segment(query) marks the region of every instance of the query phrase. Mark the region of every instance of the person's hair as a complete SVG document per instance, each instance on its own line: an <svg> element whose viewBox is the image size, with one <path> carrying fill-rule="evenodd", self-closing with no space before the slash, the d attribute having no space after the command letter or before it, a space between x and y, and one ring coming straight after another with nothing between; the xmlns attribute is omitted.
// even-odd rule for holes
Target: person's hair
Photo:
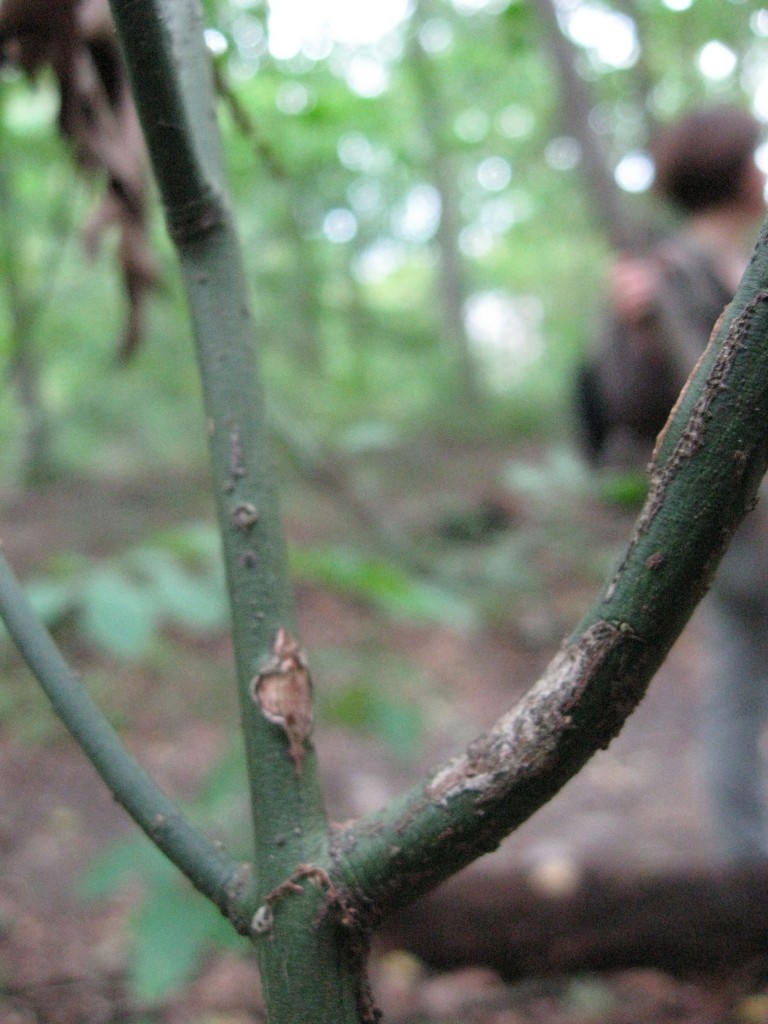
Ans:
<svg viewBox="0 0 768 1024"><path fill-rule="evenodd" d="M687 214L726 204L736 196L743 176L754 156L761 134L760 125L748 112L736 106L723 105L694 110L660 131L652 147L655 164L655 191Z"/></svg>

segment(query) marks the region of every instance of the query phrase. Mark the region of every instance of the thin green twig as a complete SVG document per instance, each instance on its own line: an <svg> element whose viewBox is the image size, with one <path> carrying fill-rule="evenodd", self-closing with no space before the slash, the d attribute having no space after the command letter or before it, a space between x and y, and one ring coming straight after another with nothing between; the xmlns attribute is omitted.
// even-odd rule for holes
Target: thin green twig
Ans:
<svg viewBox="0 0 768 1024"><path fill-rule="evenodd" d="M112 726L92 699L83 683L72 671L58 647L33 610L4 554L0 551L0 615L28 666L38 680L58 715L90 759L115 798L156 845L186 876L198 890L214 902L240 931L247 930L248 914L239 910L252 887L250 866L237 862L189 822L180 809L156 784L126 749Z"/></svg>

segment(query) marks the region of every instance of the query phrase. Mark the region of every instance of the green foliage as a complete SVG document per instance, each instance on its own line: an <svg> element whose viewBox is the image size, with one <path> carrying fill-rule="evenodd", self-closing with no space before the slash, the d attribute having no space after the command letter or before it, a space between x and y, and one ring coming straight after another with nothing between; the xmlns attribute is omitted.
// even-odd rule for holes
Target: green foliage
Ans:
<svg viewBox="0 0 768 1024"><path fill-rule="evenodd" d="M228 45L218 64L243 118L238 122L228 98L221 101L228 164L243 238L272 401L286 411L299 406L308 428L338 439L362 420L387 422L404 436L435 427L443 434L488 428L518 433L566 434L570 371L589 339L607 255L606 241L595 230L576 152L564 159L573 127L562 123L557 84L533 6L518 2L457 7L446 0L423 0L388 38L367 47L310 45L290 59L270 54L270 22L266 6L211 0L206 17ZM34 90L10 75L1 84L0 259L5 287L0 296L0 368L8 371L20 340L35 358L40 410L51 429L54 469L112 473L199 462L204 439L194 362L168 246L155 228L164 285L151 304L146 343L130 366L119 369L112 362L124 304L107 254L87 264L76 236L97 201L97 190L74 184L71 159L53 132L57 99L45 75ZM630 21L639 45L633 59L616 67L597 58L594 45L575 43L576 63L590 83L595 129L612 165L628 151L645 147L654 122L702 99L742 100L763 86L766 24L758 0L733 3L699 0L682 11L659 3L633 6ZM468 344L483 385L483 416L456 415L461 391L455 354L445 336L438 276L441 244L423 204L433 200L438 156L449 158L458 219L450 245L457 249L467 297L494 292L537 312L532 325L501 328L505 356L476 339ZM23 476L21 440L26 413L16 401L0 409L0 475ZM699 66L702 48L714 40L732 49L738 63L732 73L708 79ZM358 58L382 66L383 88L368 95L356 85L352 71ZM510 180L486 184L480 169L488 158L506 163ZM336 210L349 219L349 234L333 235L326 220ZM644 197L626 197L640 217L657 217ZM312 388L297 382L310 367ZM628 16L621 5L602 8Z"/></svg>
<svg viewBox="0 0 768 1024"><path fill-rule="evenodd" d="M153 1003L163 999L190 981L204 954L213 949L242 945L226 919L203 897L179 877L178 870L148 841L142 837L116 844L95 860L82 877L80 886L81 894L92 899L106 898L130 882L141 886L144 896L130 918L132 943L128 978L134 996L141 1003Z"/></svg>
<svg viewBox="0 0 768 1024"><path fill-rule="evenodd" d="M141 896L129 920L131 943L128 980L138 1001L152 1003L162 1000L190 981L205 955L215 949L243 947L243 943L220 912L181 878L176 868L142 835L117 842L96 857L81 876L79 886L82 896L91 899L107 899L127 885L140 888ZM247 849L247 814L244 791L245 763L241 745L235 744L217 762L191 805L185 809L201 828L223 839L229 849L235 851Z"/></svg>
<svg viewBox="0 0 768 1024"><path fill-rule="evenodd" d="M648 489L648 477L646 473L628 472L609 474L601 477L598 482L598 488L601 498L611 504L639 510L646 497Z"/></svg>
<svg viewBox="0 0 768 1024"><path fill-rule="evenodd" d="M30 578L24 588L36 612L50 629L74 622L78 635L98 651L118 659L140 661L153 653L165 629L170 627L201 635L225 629L229 614L216 534L212 527L191 525L161 532L121 555L93 562L73 556L53 560L48 574ZM427 580L418 580L394 563L345 547L295 548L291 553L291 566L297 580L323 586L375 608L387 615L416 622L437 622L453 627L468 627L476 621L471 607L458 595Z"/></svg>
<svg viewBox="0 0 768 1024"><path fill-rule="evenodd" d="M152 589L136 585L118 568L104 568L88 575L81 583L78 594L78 625L82 634L90 643L117 658L140 658L148 653L157 637L160 605L155 603Z"/></svg>
<svg viewBox="0 0 768 1024"><path fill-rule="evenodd" d="M51 628L73 620L79 635L98 650L111 657L128 660L141 660L149 656L159 642L163 629L169 626L196 633L219 631L227 625L228 605L214 534L209 527L188 526L159 533L144 544L114 558L93 563L77 558L67 558L51 565L51 574L31 579L26 583L26 592L41 619Z"/></svg>
<svg viewBox="0 0 768 1024"><path fill-rule="evenodd" d="M386 692L374 683L356 682L337 689L321 699L320 712L325 724L342 726L351 730L367 732L382 740L402 759L412 759L421 750L425 727L423 710L420 705L399 695Z"/></svg>
<svg viewBox="0 0 768 1024"><path fill-rule="evenodd" d="M429 582L415 580L407 573L390 562L370 557L352 549L330 547L294 550L291 556L292 569L299 580L311 581L351 597L369 602L387 614L413 621L426 621L439 622L456 627L472 625L474 616L469 606L454 594Z"/></svg>

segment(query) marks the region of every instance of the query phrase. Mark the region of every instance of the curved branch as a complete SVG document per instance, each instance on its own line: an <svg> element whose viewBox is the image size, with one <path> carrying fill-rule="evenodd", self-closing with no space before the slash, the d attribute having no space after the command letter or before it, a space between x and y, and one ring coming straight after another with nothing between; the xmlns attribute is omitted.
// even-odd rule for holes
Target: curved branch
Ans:
<svg viewBox="0 0 768 1024"><path fill-rule="evenodd" d="M247 932L248 912L239 910L253 886L249 865L239 864L189 822L179 808L154 782L126 749L117 734L68 665L56 644L37 618L4 555L0 551L0 614L26 662L39 681L59 717L88 756L116 799L154 843L186 876L198 890L212 900L240 931Z"/></svg>
<svg viewBox="0 0 768 1024"><path fill-rule="evenodd" d="M438 769L428 780L383 810L338 833L336 837L337 876L377 912L416 897L490 849L546 802L601 748L606 747L645 693L648 683L707 589L732 533L753 505L768 459L768 232L764 228L749 270L659 439L648 498L619 567L572 637L567 639L537 685L487 732L469 745L464 754Z"/></svg>

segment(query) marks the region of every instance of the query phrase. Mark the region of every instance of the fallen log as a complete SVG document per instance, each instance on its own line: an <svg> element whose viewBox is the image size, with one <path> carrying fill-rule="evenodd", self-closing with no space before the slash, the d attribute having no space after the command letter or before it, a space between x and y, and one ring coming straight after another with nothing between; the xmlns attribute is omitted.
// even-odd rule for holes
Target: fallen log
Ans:
<svg viewBox="0 0 768 1024"><path fill-rule="evenodd" d="M652 967L680 977L745 974L753 981L768 978L768 865L739 868L718 867L638 876L591 869L575 872L561 884L523 872L489 876L471 868L411 906L398 911L383 926L380 939L385 949L400 948L410 951L431 968L445 970L471 965L491 967L506 981L546 975Z"/></svg>

